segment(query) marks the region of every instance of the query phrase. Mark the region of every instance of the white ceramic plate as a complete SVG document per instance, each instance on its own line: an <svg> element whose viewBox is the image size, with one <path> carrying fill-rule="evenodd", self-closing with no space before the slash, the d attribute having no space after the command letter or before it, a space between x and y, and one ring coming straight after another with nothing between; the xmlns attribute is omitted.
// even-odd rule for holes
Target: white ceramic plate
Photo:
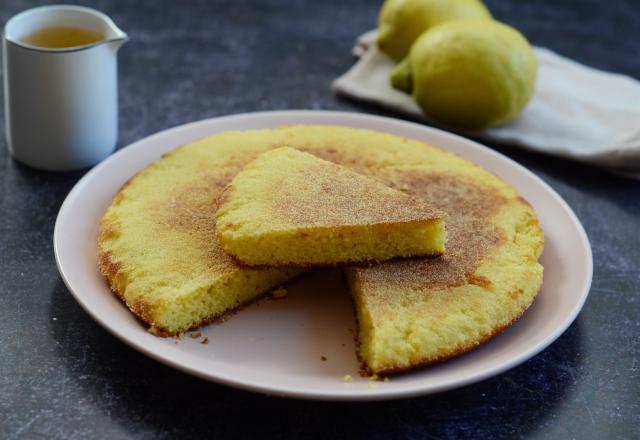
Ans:
<svg viewBox="0 0 640 440"><path fill-rule="evenodd" d="M86 174L71 191L60 209L54 232L55 255L62 278L78 302L99 324L136 349L164 363L202 378L232 386L272 394L325 400L376 400L432 393L479 381L518 365L538 353L559 337L575 318L587 297L592 277L592 254L587 237L578 219L558 194L533 174L510 159L467 139L421 125L386 118L339 112L286 111L246 114L210 119L173 128L143 139L119 151ZM195 339L186 336L180 341L152 336L110 291L97 269L97 237L99 221L117 189L136 172L177 146L217 132L263 128L298 123L331 124L378 130L419 140L450 150L490 170L515 187L535 208L545 232L546 244L541 261L545 268L544 284L536 301L522 318L501 335L468 354L438 365L391 377L389 381L370 386L367 380L359 377L352 332L355 326L350 300L337 271L321 272L294 285L286 299L265 300L247 307L224 323L209 325L202 329L202 337ZM353 376L352 384L342 381L345 374ZM205 336L209 344L200 344Z"/></svg>

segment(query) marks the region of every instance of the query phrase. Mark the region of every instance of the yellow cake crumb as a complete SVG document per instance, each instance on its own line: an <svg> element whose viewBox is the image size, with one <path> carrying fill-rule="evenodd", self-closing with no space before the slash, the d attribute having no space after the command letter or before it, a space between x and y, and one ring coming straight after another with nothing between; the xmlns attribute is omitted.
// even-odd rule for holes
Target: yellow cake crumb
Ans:
<svg viewBox="0 0 640 440"><path fill-rule="evenodd" d="M347 374L343 376L343 382L346 383L352 383L353 380L351 375Z"/></svg>
<svg viewBox="0 0 640 440"><path fill-rule="evenodd" d="M271 296L275 299L281 299L287 297L289 292L288 291L288 290L281 286L272 292Z"/></svg>

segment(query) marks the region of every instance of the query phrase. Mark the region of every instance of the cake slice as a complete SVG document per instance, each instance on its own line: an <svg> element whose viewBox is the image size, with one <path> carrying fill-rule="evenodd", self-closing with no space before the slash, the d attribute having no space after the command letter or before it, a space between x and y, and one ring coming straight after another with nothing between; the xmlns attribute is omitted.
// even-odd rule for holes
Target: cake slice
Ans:
<svg viewBox="0 0 640 440"><path fill-rule="evenodd" d="M223 249L243 264L250 266L278 267L283 266L333 265L345 263L379 262L397 257L436 256L444 252L446 237L445 214L421 199L412 197L352 170L289 147L282 147L262 154L236 175L220 199L216 217L218 239Z"/></svg>

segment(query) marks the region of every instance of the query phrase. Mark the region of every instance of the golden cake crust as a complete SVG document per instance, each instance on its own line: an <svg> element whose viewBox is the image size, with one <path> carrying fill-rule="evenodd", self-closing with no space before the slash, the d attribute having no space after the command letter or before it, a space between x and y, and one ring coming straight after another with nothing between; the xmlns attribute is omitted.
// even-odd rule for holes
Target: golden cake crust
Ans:
<svg viewBox="0 0 640 440"><path fill-rule="evenodd" d="M303 168L304 174L290 176L295 170L287 169L288 177L278 182L278 190L263 196L266 211L265 216L274 224L284 224L288 228L292 225L309 228L330 226L357 225L396 223L400 221L414 222L444 217L445 213L435 208L423 200L406 196L397 199L391 191L380 193L380 182L373 180L367 182L362 175L354 173L348 168L339 167L330 162L324 163L317 162ZM228 203L231 195L237 190L233 180L224 191L219 203L221 207ZM307 189L310 199L300 196L300 192L305 190L302 185L312 181L317 188ZM296 150L284 147L264 154L277 154L284 150ZM291 190L284 191L285 186L291 186Z"/></svg>

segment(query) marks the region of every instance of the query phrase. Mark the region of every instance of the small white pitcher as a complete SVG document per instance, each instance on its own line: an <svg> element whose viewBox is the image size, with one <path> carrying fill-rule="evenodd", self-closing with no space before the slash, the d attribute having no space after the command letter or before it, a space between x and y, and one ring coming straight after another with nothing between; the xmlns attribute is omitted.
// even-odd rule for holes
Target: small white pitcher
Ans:
<svg viewBox="0 0 640 440"><path fill-rule="evenodd" d="M90 8L66 5L55 5L34 8L20 13L8 21L3 32L5 115L8 148L13 157L24 164L45 170L62 171L84 168L99 162L113 152L117 143L118 129L117 84L117 50L129 38L104 14ZM104 39L92 44L56 49L38 47L26 43L25 38L40 29L53 26L83 28L104 35Z"/></svg>

